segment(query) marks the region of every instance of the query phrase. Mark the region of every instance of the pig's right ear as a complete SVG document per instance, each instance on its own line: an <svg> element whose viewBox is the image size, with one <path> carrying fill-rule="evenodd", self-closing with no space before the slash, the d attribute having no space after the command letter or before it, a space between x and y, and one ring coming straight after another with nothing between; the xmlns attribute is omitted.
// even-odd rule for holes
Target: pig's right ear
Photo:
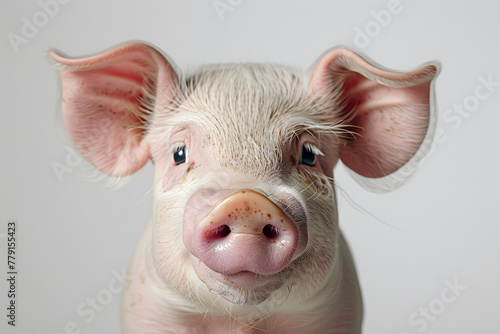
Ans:
<svg viewBox="0 0 500 334"><path fill-rule="evenodd" d="M85 58L75 59L66 58L54 52L50 52L50 56L56 64L62 78L62 105L64 121L71 140L82 155L97 168L108 175L117 177L129 175L139 170L149 159L149 145L144 137L148 119L159 99L170 101L178 84L176 73L165 57L153 48L145 44L135 43L121 46L101 54Z"/></svg>

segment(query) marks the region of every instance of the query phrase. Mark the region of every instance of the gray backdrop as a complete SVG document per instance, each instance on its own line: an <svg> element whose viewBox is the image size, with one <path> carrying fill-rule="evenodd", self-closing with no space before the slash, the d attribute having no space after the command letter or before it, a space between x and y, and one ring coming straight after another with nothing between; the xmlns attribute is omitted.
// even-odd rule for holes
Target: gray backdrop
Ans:
<svg viewBox="0 0 500 334"><path fill-rule="evenodd" d="M70 152L60 113L60 91L58 75L48 61L47 50L53 48L72 56L91 55L130 40L145 40L164 50L182 70L213 62L259 61L281 63L306 70L327 48L341 44L357 49L385 67L407 71L429 60L441 60L443 67L436 84L439 113L437 127L442 135L415 175L402 188L387 194L370 193L356 183L341 165L336 168L336 177L342 189L339 205L341 224L355 256L365 301L364 333L379 334L450 333L496 333L500 327L499 307L500 257L499 181L500 123L500 5L494 1L379 0L375 1L268 1L260 0L152 1L2 0L0 51L1 132L0 151L0 277L7 276L7 225L10 220L17 220L17 327L7 326L7 279L0 279L0 333L118 333L121 278L133 254L136 242L151 216L153 169L150 163L125 186L113 191L101 182L88 182L89 171Z"/></svg>

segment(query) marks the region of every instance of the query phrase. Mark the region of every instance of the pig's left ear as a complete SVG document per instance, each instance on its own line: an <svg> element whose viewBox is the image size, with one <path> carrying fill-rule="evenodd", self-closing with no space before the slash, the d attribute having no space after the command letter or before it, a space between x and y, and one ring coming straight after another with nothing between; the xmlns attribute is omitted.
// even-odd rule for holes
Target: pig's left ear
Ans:
<svg viewBox="0 0 500 334"><path fill-rule="evenodd" d="M356 134L341 147L340 156L345 165L360 175L370 178L382 177L394 172L410 160L419 148L425 137L429 126L431 102L431 82L439 70L438 64L431 64L410 72L394 72L372 65L352 51L344 49L334 49L326 54L316 66L311 77L310 86L313 91L323 97L336 101L334 113L348 122L348 129Z"/></svg>
<svg viewBox="0 0 500 334"><path fill-rule="evenodd" d="M148 161L150 154L149 146L144 135L147 124L155 105L168 105L178 85L177 76L173 68L163 55L151 46L140 43L132 43L120 46L106 52L90 57L75 59L66 58L54 52L50 52L50 56L56 64L62 77L63 95L62 109L66 128L73 143L80 153L99 170L111 176L127 176L137 171Z"/></svg>

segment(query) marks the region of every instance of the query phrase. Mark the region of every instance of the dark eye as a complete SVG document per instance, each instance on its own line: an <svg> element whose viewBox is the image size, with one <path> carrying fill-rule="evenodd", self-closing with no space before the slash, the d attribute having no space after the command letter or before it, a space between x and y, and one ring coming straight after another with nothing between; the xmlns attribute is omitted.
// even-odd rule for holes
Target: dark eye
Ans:
<svg viewBox="0 0 500 334"><path fill-rule="evenodd" d="M179 165L186 162L187 156L187 150L186 146L181 146L177 148L176 148L173 155L174 161L176 165Z"/></svg>
<svg viewBox="0 0 500 334"><path fill-rule="evenodd" d="M316 155L313 151L311 147L308 145L304 145L303 144L301 153L299 159L299 164L301 164L313 167L316 161Z"/></svg>

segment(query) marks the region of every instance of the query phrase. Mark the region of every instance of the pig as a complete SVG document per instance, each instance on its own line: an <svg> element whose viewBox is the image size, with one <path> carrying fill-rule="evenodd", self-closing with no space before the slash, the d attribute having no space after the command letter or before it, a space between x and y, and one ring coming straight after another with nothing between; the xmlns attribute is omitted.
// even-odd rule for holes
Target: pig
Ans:
<svg viewBox="0 0 500 334"><path fill-rule="evenodd" d="M439 62L429 62L410 72L391 71L367 60L348 48L333 48L319 58L309 77L284 66L248 63L205 65L193 74L182 76L172 61L156 48L146 43L127 43L95 56L71 59L51 50L50 55L62 78L62 113L69 137L84 158L105 174L117 178L132 175L151 160L155 167L154 183L153 216L139 242L129 270L129 277L122 296L121 313L123 333L289 333L361 333L363 307L360 289L352 256L339 228L335 183L332 170L340 160L356 175L369 179L381 178L396 172L416 154L429 131L433 113L433 81L440 69Z"/></svg>

